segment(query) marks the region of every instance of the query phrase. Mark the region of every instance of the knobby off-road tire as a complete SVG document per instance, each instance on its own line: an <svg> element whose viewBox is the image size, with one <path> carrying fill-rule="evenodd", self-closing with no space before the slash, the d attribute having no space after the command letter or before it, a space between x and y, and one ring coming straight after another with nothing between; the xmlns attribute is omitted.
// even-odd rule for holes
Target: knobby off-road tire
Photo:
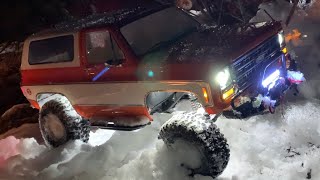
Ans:
<svg viewBox="0 0 320 180"><path fill-rule="evenodd" d="M88 142L89 138L90 128L89 121L85 120L79 115L77 113L73 108L69 101L64 97L62 97L57 99L46 102L42 107L39 114L39 124L41 133L44 140L46 144L50 147L57 147L64 144L70 140L74 140L79 139L84 142Z"/></svg>
<svg viewBox="0 0 320 180"><path fill-rule="evenodd" d="M174 116L162 126L159 134L159 138L163 140L166 145L171 149L172 145L177 141L184 141L190 144L200 151L199 153L201 157L201 166L195 169L191 169L193 174L199 174L213 177L214 178L218 176L223 172L227 165L229 160L230 154L229 147L226 140L219 130L216 126L210 119L208 115L205 115L201 113L192 112L188 113L179 114Z"/></svg>

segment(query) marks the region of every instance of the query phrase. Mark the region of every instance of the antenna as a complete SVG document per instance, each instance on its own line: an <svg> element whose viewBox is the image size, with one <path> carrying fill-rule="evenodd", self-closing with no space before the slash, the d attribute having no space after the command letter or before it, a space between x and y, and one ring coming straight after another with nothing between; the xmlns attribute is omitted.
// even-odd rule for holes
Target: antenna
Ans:
<svg viewBox="0 0 320 180"><path fill-rule="evenodd" d="M264 11L274 23L275 19L264 9Z"/></svg>

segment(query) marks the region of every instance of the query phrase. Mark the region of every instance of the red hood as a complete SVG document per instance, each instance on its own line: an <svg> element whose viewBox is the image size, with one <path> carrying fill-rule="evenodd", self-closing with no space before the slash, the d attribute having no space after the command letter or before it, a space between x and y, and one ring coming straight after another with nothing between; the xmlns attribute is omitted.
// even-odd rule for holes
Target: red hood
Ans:
<svg viewBox="0 0 320 180"><path fill-rule="evenodd" d="M176 43L170 48L168 60L171 61L177 61L180 63L191 63L212 62L220 64L227 64L233 60L238 58L251 50L266 40L275 35L282 29L280 22L271 22L263 25L264 26L258 27L251 26L237 28L228 26L216 27L213 28L209 27L203 27L200 32L194 33L188 36L184 39Z"/></svg>

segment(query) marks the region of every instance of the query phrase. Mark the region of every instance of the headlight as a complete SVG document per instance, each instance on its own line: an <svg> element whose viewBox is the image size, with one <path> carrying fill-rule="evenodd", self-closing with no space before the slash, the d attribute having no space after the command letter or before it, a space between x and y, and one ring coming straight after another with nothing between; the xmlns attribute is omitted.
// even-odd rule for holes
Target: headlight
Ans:
<svg viewBox="0 0 320 180"><path fill-rule="evenodd" d="M278 32L278 40L280 47L283 47L284 45L284 38L285 40L284 35L282 30L279 34Z"/></svg>
<svg viewBox="0 0 320 180"><path fill-rule="evenodd" d="M215 78L216 82L220 85L221 90L223 90L231 84L231 79L230 75L229 68L224 68L222 72L221 70L216 76L216 80Z"/></svg>

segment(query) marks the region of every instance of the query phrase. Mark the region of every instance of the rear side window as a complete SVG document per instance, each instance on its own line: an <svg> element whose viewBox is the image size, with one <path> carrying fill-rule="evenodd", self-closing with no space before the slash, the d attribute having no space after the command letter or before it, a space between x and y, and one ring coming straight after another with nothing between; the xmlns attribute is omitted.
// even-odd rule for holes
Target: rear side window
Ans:
<svg viewBox="0 0 320 180"><path fill-rule="evenodd" d="M73 60L74 56L74 37L71 35L66 35L68 36L63 36L57 37L41 40L31 42L29 48L29 64L33 65L36 64L54 63L63 62L68 62Z"/></svg>

